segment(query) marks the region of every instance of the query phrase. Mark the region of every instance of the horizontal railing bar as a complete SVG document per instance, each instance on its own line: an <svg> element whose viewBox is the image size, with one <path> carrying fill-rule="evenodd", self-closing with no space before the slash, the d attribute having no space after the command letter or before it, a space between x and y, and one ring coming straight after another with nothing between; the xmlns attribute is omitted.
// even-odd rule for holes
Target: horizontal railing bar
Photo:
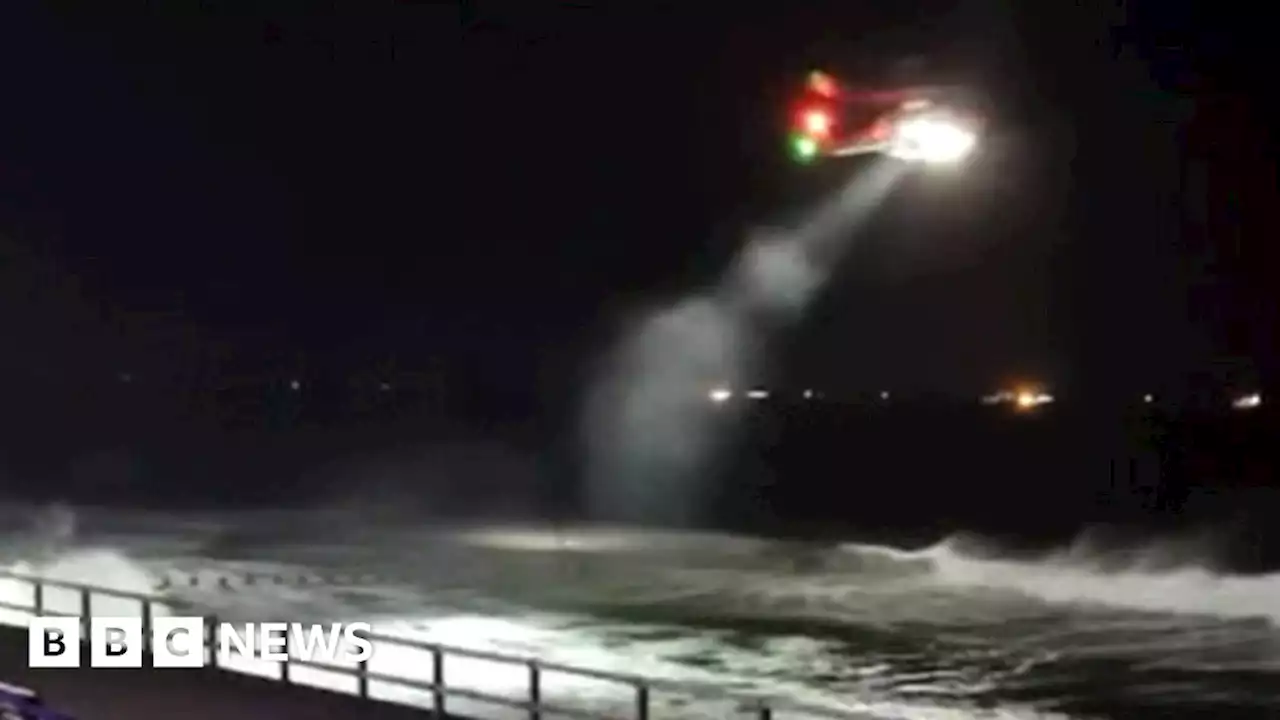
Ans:
<svg viewBox="0 0 1280 720"><path fill-rule="evenodd" d="M0 578L22 581L32 584L80 592L86 591L107 596L150 603L164 603L158 599L152 595L144 593L97 587L67 581L55 580L0 569Z"/></svg>
<svg viewBox="0 0 1280 720"><path fill-rule="evenodd" d="M462 688L372 671L360 672L358 667L333 666L298 658L291 657L288 664L325 671L330 671L344 676L358 678L362 676L370 683L380 683L427 692L439 692L447 696L482 701L514 709L529 711L538 710L544 712L584 718L588 720L598 720L598 715L588 710L542 702L537 704L500 695L489 694L483 691L467 688ZM307 683L293 680L294 684L307 687ZM261 659L259 655L253 659Z"/></svg>
<svg viewBox="0 0 1280 720"><path fill-rule="evenodd" d="M371 641L378 641L426 650L436 650L456 656L523 666L534 663L543 671L557 672L632 685L648 683L645 679L638 676L620 673L614 673L545 661L529 656L509 655L442 644L378 634L372 634L368 636Z"/></svg>
<svg viewBox="0 0 1280 720"><path fill-rule="evenodd" d="M514 665L526 666L531 663L536 664L540 670L614 682L629 685L645 685L653 687L663 686L664 682L651 680L635 675L611 672L541 660L532 656L510 655L436 643L410 638L373 633L365 636L371 641L428 651L439 651L450 655ZM674 681L665 681L670 688L685 690L684 686Z"/></svg>

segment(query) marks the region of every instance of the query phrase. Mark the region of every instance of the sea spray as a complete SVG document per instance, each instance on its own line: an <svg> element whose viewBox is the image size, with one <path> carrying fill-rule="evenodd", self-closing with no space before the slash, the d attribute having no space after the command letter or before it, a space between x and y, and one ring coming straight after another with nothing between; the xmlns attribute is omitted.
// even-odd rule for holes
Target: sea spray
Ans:
<svg viewBox="0 0 1280 720"><path fill-rule="evenodd" d="M781 328L798 319L838 265L856 231L901 178L902 166L890 161L861 169L838 193L813 211L801 227L755 232L715 287L660 309L625 333L606 359L601 373L587 397L583 423L589 509L597 519L640 521L690 522L700 515L716 450L726 443L733 420L732 403L710 402L709 395L715 388L741 388L759 379L770 340Z"/></svg>

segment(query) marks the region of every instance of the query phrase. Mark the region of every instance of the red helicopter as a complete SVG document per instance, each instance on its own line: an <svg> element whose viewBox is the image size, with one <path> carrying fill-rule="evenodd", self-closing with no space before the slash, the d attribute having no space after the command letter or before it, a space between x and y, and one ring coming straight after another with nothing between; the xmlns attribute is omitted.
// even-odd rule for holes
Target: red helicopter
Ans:
<svg viewBox="0 0 1280 720"><path fill-rule="evenodd" d="M977 116L963 109L957 88L946 86L899 87L887 89L846 88L825 72L815 71L809 75L804 91L792 110L789 141L792 154L798 160L807 162L824 157L843 157L878 153L909 161L930 164L955 164L970 156L978 143L980 127Z"/></svg>

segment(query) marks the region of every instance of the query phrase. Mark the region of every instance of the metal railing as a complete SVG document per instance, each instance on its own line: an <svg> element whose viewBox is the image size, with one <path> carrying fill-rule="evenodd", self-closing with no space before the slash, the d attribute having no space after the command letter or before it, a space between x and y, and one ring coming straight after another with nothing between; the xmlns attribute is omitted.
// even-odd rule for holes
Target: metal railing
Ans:
<svg viewBox="0 0 1280 720"><path fill-rule="evenodd" d="M431 656L431 681L418 680L370 670L367 658L352 666L333 665L311 661L289 655L289 660L279 661L281 682L294 684L292 667L302 667L356 678L356 695L362 699L381 700L370 695L370 682L430 693L431 703L426 710L445 718L449 698L458 698L525 711L531 720L542 720L544 713L593 720L615 720L615 716L606 717L597 711L547 703L543 698L543 674L549 672L617 684L630 689L635 700L631 720L650 720L652 711L651 694L655 689L689 698L713 699L739 703L741 718L747 713L758 720L772 720L783 707L769 700L735 697L729 693L672 682L650 680L641 677L567 665L530 658L438 644L374 632L366 636L377 647L395 646L419 650ZM40 616L60 616L79 617L87 625L94 596L137 602L142 616L143 637L150 637L156 605L169 606L164 599L141 593L98 587L0 570L0 579L27 583L32 587L33 601L29 606L0 600L0 609ZM527 668L527 699L521 700L472 689L446 685L445 680L445 657L465 658ZM45 593L48 588L74 592L78 598L79 612L75 615L48 610ZM865 716L839 712L831 709L787 703L785 709L803 713L805 717L844 720ZM216 640L217 618L206 618L205 637L213 667L233 672L239 670L219 666ZM336 692L342 691L308 683L305 687ZM88 628L84 626L81 637L89 637ZM409 704L387 698L394 704Z"/></svg>

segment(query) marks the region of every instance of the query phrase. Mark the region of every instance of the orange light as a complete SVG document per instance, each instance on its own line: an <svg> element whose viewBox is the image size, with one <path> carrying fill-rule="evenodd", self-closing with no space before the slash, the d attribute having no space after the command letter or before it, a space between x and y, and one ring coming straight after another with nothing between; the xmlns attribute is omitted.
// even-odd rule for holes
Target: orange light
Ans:
<svg viewBox="0 0 1280 720"><path fill-rule="evenodd" d="M826 97L835 97L838 92L837 86L832 78L828 75L819 71L813 71L809 77L809 85L811 90Z"/></svg>
<svg viewBox="0 0 1280 720"><path fill-rule="evenodd" d="M1017 409L1023 412L1031 411L1043 405L1053 403L1055 399L1053 395L1038 389L1022 389L1013 394L1012 399Z"/></svg>

